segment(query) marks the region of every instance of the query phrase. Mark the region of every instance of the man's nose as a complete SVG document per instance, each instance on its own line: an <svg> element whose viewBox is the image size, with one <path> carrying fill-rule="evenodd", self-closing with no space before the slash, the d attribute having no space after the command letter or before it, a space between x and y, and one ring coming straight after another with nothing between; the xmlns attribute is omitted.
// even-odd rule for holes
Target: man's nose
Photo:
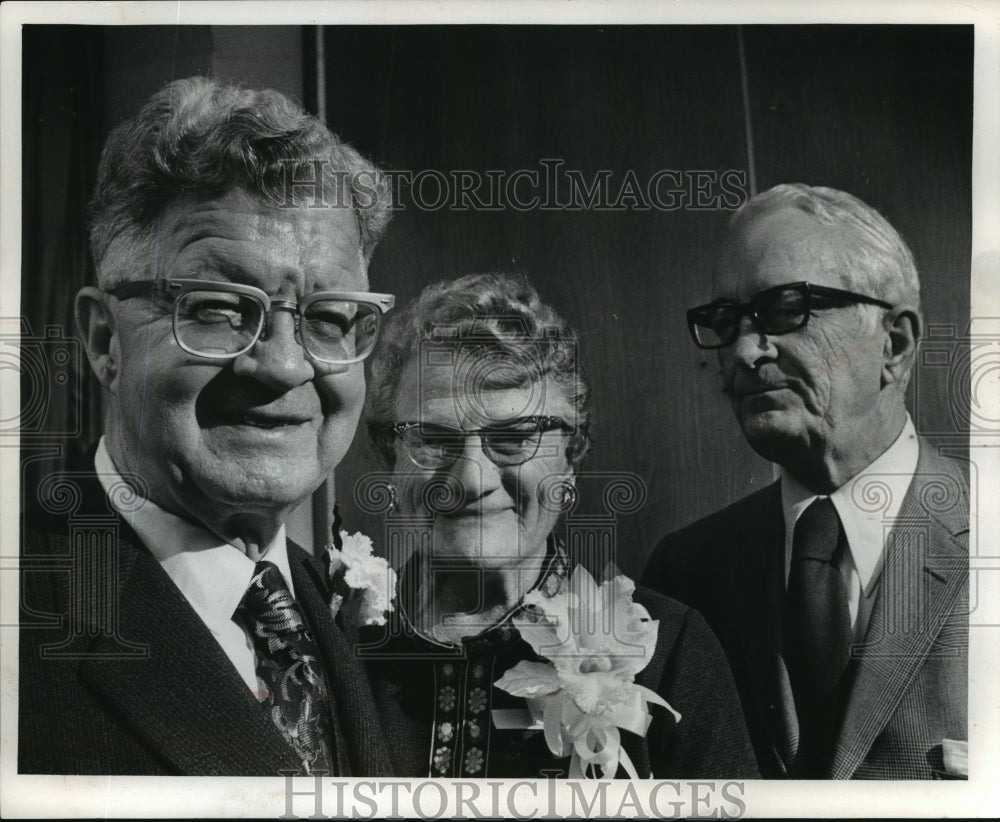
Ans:
<svg viewBox="0 0 1000 822"><path fill-rule="evenodd" d="M233 369L237 375L251 377L273 388L286 390L312 380L316 375L316 369L300 342L295 314L288 311L272 311L260 337L251 349L234 360Z"/></svg>
<svg viewBox="0 0 1000 822"><path fill-rule="evenodd" d="M758 367L761 362L775 358L777 354L776 348L768 335L759 330L750 316L744 316L740 318L737 337L732 345L720 350L720 356L725 359L730 357L737 364L752 370Z"/></svg>

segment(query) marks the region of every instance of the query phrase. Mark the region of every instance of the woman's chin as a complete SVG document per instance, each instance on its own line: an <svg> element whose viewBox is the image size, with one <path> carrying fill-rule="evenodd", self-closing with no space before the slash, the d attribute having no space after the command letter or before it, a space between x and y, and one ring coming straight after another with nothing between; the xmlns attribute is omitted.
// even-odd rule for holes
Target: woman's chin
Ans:
<svg viewBox="0 0 1000 822"><path fill-rule="evenodd" d="M528 558L544 556L545 550L544 540L538 545L528 546L524 537L516 525L516 517L512 514L508 517L498 516L485 518L439 518L435 521L433 539L433 557L461 560L484 567L494 568L517 567ZM512 521L503 522L504 518Z"/></svg>

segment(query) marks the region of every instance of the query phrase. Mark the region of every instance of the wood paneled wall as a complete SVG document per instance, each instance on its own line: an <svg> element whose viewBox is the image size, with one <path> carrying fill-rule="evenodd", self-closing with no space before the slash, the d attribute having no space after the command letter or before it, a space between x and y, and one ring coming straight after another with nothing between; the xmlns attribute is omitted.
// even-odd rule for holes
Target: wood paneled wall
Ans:
<svg viewBox="0 0 1000 822"><path fill-rule="evenodd" d="M325 31L328 118L332 128L388 168L399 170L541 171L543 159L559 160L588 179L607 171L612 198L630 171L644 185L658 170L676 170L689 185L700 171L704 202L720 191L709 175L749 170L737 27L328 27ZM394 292L402 305L432 280L495 268L522 268L549 302L580 331L582 361L594 388L595 445L583 469L595 476L581 485L580 513L600 513L608 473L631 472L645 491L645 504L615 521L615 561L624 572L637 574L658 537L740 498L773 478L773 469L744 444L723 395L714 357L696 349L687 337L683 310L710 296L707 282L716 238L730 212L723 208L631 209L421 209L403 184L401 206L371 268L372 288ZM972 28L805 26L743 29L756 175L761 190L782 181L843 187L880 209L911 243L922 277L926 312L934 322L967 322L971 213ZM359 509L353 497L355 479L377 468L361 434L337 473L337 493L348 527L379 535L383 522ZM946 376L937 371L939 395L921 411L922 430L956 431L945 402ZM424 198L433 200L435 188L427 183Z"/></svg>

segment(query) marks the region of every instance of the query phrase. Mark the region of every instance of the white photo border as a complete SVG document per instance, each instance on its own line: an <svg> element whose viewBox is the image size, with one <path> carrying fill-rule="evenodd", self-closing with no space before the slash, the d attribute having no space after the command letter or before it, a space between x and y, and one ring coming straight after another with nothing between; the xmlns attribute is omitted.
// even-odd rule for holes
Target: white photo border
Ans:
<svg viewBox="0 0 1000 822"><path fill-rule="evenodd" d="M906 23L915 24L971 23L975 28L975 66L973 160L972 317L1000 318L1000 23L1000 6L988 0L968 2L894 2L887 0L809 4L790 2L560 2L435 2L431 0L348 1L338 2L163 2L135 3L9 2L0 7L0 119L0 317L18 316L20 303L21 25L31 23L74 23L97 25L253 24L257 25L521 23L540 24ZM674 783L661 789L654 810L681 817L719 811L724 817L993 816L1000 800L1000 703L1000 549L1000 498L1000 450L987 438L971 438L970 446L985 488L993 491L972 514L971 544L983 548L972 556L972 579L981 609L970 637L970 778L968 782L780 782L772 781ZM18 573L18 458L17 447L0 447L0 553L2 685L0 708L0 810L4 817L310 817L316 812L317 786L313 779L173 777L45 776L16 775L17 633ZM328 779L319 788L322 817L373 818L391 814L429 818L439 805L439 790L418 784L434 782L449 791L445 815L455 814L456 780ZM495 782L501 799L514 798L502 811L572 818L583 810L578 789L565 780L549 784L520 781L477 780L485 797ZM612 781L606 789L606 810L630 817L649 809L650 791L661 782ZM4 374L0 419L11 420L19 415L18 379ZM995 390L989 418L999 419L1000 390ZM419 808L405 803L417 795Z"/></svg>

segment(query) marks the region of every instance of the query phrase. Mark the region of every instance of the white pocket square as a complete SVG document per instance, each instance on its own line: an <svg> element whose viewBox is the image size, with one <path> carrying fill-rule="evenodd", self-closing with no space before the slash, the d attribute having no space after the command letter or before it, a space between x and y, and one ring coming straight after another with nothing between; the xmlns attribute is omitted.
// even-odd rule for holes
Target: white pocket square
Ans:
<svg viewBox="0 0 1000 822"><path fill-rule="evenodd" d="M947 774L954 776L968 777L968 742L963 740L956 740L944 739L942 743L944 768Z"/></svg>

